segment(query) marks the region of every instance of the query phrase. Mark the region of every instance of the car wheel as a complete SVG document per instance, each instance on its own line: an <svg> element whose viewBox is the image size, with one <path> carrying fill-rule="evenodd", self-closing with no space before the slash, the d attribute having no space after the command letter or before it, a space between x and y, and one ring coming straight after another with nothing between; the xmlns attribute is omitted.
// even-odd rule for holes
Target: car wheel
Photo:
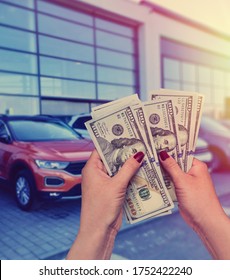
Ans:
<svg viewBox="0 0 230 280"><path fill-rule="evenodd" d="M15 178L15 195L18 206L23 210L27 211L31 209L35 201L35 183L32 174L27 170L23 170L19 172L18 172Z"/></svg>
<svg viewBox="0 0 230 280"><path fill-rule="evenodd" d="M210 151L212 152L213 157L211 165L211 169L214 171L222 171L227 169L228 168L227 163L227 159L225 155L222 151L215 147L210 147Z"/></svg>

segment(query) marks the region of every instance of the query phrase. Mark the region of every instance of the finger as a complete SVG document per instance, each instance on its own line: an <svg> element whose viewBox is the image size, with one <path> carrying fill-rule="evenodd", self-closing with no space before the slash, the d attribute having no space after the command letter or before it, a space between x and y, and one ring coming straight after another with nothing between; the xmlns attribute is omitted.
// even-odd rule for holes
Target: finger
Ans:
<svg viewBox="0 0 230 280"><path fill-rule="evenodd" d="M94 149L91 154L89 158L82 171L83 172L85 173L88 168L88 166L97 166L98 163L101 162L100 156L97 151L98 150Z"/></svg>
<svg viewBox="0 0 230 280"><path fill-rule="evenodd" d="M88 161L97 161L99 159L100 161L100 156L96 149L94 149L90 156L90 157Z"/></svg>
<svg viewBox="0 0 230 280"><path fill-rule="evenodd" d="M99 154L96 149L94 149L91 154L87 162L86 166L94 164L98 164L96 163L101 162L101 159Z"/></svg>
<svg viewBox="0 0 230 280"><path fill-rule="evenodd" d="M188 172L188 174L196 176L197 172L199 174L200 172L207 173L208 173L208 169L207 164L195 158L193 158L192 166Z"/></svg>
<svg viewBox="0 0 230 280"><path fill-rule="evenodd" d="M119 171L113 178L118 184L126 189L126 188L128 184L131 179L139 169L143 160L145 155L144 154L143 152L138 152L132 157L131 157L127 160Z"/></svg>
<svg viewBox="0 0 230 280"><path fill-rule="evenodd" d="M174 182L184 174L184 173L180 167L174 159L168 155L166 151L162 151L158 154L160 155L160 160L163 167L168 173L171 177Z"/></svg>
<svg viewBox="0 0 230 280"><path fill-rule="evenodd" d="M193 158L192 167L197 166L203 165L204 163L196 158L195 157Z"/></svg>

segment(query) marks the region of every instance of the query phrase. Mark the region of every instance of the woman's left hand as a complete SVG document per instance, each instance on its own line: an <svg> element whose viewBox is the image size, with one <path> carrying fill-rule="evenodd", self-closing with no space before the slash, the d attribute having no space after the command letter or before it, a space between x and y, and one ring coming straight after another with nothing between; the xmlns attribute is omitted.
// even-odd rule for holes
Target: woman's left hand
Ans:
<svg viewBox="0 0 230 280"><path fill-rule="evenodd" d="M144 157L144 152L139 152L129 158L115 176L111 177L107 174L105 167L100 158L98 151L94 150L82 172L82 201L80 227L78 235L67 256L67 259L109 259L111 255L115 238L117 233L121 226L122 222L122 210L127 187L131 179L138 170Z"/></svg>
<svg viewBox="0 0 230 280"><path fill-rule="evenodd" d="M128 184L141 165L138 161L138 156L140 163L145 155L141 152L128 159L116 175L112 177L108 175L99 155L95 149L84 168L82 174L83 178L82 183L82 199L81 222L81 228L87 230L94 230L99 227L106 230L109 229L118 231L122 222L122 209Z"/></svg>

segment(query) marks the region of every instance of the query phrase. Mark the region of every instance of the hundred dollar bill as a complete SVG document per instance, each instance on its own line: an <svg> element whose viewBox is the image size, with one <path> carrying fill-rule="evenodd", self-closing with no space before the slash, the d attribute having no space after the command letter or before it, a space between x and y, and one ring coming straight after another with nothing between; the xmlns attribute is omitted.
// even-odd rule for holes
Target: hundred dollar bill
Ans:
<svg viewBox="0 0 230 280"><path fill-rule="evenodd" d="M142 103L138 103L140 104L132 105L131 107L133 114L138 126L144 140L146 144L149 148L151 156L151 162L156 162L156 165L159 166L159 163L157 153L155 147L152 142L151 132L146 120L147 119L146 116L143 105Z"/></svg>
<svg viewBox="0 0 230 280"><path fill-rule="evenodd" d="M197 93L182 91L178 91L162 89L158 91L153 91L151 96L152 100L168 100L168 99L172 100L175 107L177 123L178 123L178 133L180 141L181 148L182 154L182 166L184 171L188 171L190 167L191 157L193 157L194 136L195 130L195 119L198 97Z"/></svg>
<svg viewBox="0 0 230 280"><path fill-rule="evenodd" d="M196 111L195 126L194 138L194 142L193 146L195 150L196 144L196 143L198 136L200 125L202 114L204 102L205 97L203 96L205 95L198 94L198 98Z"/></svg>
<svg viewBox="0 0 230 280"><path fill-rule="evenodd" d="M92 118L98 118L96 117L102 116L108 113L113 112L111 111L117 108L121 108L128 105L131 106L137 104L138 104L141 102L137 94L132 94L132 95L121 98L104 104L97 106L92 108L91 114Z"/></svg>
<svg viewBox="0 0 230 280"><path fill-rule="evenodd" d="M131 224L154 216L173 208L173 203L165 185L163 181L161 181L157 172L150 163L147 149L132 112L130 105L124 108L115 110L111 113L92 120L86 123L86 126L106 168L110 176L115 175L119 169L130 156L138 151L142 151L146 154L142 164L139 170L130 182L127 191L124 207L127 219Z"/></svg>
<svg viewBox="0 0 230 280"><path fill-rule="evenodd" d="M144 102L144 108L147 118L148 127L150 128L152 145L155 146L157 153L163 150L167 151L167 153L175 159L182 169L182 164L181 159L182 155L181 150L180 140L178 136L178 125L176 121L173 104L172 100L154 100L149 102ZM168 174L162 169L161 170L164 181L173 201L177 201L175 190L173 183Z"/></svg>
<svg viewBox="0 0 230 280"><path fill-rule="evenodd" d="M144 109L143 105L141 102L140 104L131 106L131 108L133 112L135 118L141 133L147 146L148 146L150 150L151 160L151 164L154 163L154 167L156 170L161 181L163 181L164 180L158 159L157 153L155 147L152 142L151 139L151 133L150 128L147 124L146 118L147 119ZM167 211L156 216L161 216L170 214L173 213L169 210L170 211ZM172 196L169 189L169 193L172 199Z"/></svg>
<svg viewBox="0 0 230 280"><path fill-rule="evenodd" d="M96 117L103 116L110 113L115 111L116 109L120 109L125 107L130 106L133 112L133 114L138 126L143 140L147 148L147 151L149 151L148 156L150 156L151 165L153 161L154 163L153 169L157 171L160 180L162 181L165 179L163 179L159 163L155 147L152 144L150 140L150 130L149 130L145 121L144 112L142 103L136 94L133 95L129 96L116 100L110 102L96 107L94 109L93 116ZM171 212L170 210L163 213L157 215L157 216L161 216L170 214ZM128 219L129 221L129 217L125 217Z"/></svg>
<svg viewBox="0 0 230 280"><path fill-rule="evenodd" d="M198 136L200 125L202 114L204 102L205 96L201 94L198 94L197 103L196 111L195 115L194 130L194 138L192 152L191 156L189 157L188 168L189 169L191 168L194 154L195 154L196 144Z"/></svg>

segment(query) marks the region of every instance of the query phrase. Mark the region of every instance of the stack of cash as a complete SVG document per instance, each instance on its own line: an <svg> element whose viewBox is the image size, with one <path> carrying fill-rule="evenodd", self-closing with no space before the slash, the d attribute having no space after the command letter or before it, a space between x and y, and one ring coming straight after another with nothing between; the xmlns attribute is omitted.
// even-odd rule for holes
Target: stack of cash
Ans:
<svg viewBox="0 0 230 280"><path fill-rule="evenodd" d="M153 217L170 214L174 204L177 200L173 184L169 176L162 168L159 163L158 154L160 151L164 150L175 159L181 168L186 172L190 169L192 162L197 140L204 100L204 96L198 93L160 89L161 90L151 92L151 101L142 102L136 94L113 101L93 108L92 113L92 119L85 124L98 152L110 176L114 176L129 157L139 151L143 151L145 155L143 162L139 170L130 182L127 191L124 207L126 218L129 223L135 223Z"/></svg>

